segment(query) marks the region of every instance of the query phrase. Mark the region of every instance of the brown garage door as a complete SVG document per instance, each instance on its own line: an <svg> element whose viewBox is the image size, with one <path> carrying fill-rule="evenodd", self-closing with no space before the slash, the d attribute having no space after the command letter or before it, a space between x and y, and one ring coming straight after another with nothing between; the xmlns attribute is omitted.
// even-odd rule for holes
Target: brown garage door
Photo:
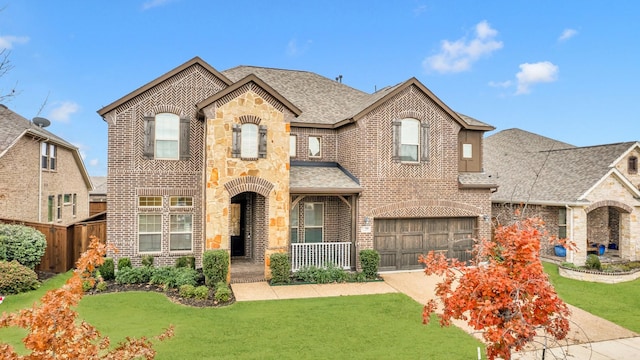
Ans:
<svg viewBox="0 0 640 360"><path fill-rule="evenodd" d="M469 251L474 243L471 239L475 237L476 217L472 218L433 218L411 219L374 219L374 247L381 255L380 271L416 269L423 267L418 262L418 256L432 250L444 252L448 257L466 261L470 256Z"/></svg>

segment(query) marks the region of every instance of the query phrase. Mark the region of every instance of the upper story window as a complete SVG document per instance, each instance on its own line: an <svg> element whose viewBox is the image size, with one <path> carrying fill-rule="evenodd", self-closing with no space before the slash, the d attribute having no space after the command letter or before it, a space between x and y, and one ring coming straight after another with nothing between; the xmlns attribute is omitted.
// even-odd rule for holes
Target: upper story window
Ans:
<svg viewBox="0 0 640 360"><path fill-rule="evenodd" d="M424 162L428 161L429 153L429 127L428 123L421 123L418 119L407 118L393 121L393 160L404 162Z"/></svg>
<svg viewBox="0 0 640 360"><path fill-rule="evenodd" d="M309 144L309 157L314 158L318 158L322 156L322 152L321 150L322 144L321 137L315 136L309 136L308 140Z"/></svg>
<svg viewBox="0 0 640 360"><path fill-rule="evenodd" d="M56 166L57 146L49 143L43 142L41 145L41 165L42 169L51 170L55 170Z"/></svg>
<svg viewBox="0 0 640 360"><path fill-rule="evenodd" d="M190 135L190 123L188 118L181 118L177 115L172 113L159 113L154 116L146 116L144 119L144 143L143 156L148 159L175 160L188 160L190 155L189 143Z"/></svg>
<svg viewBox="0 0 640 360"><path fill-rule="evenodd" d="M473 158L473 148L472 144L466 143L464 144L462 144L462 156L464 159L468 159Z"/></svg>
<svg viewBox="0 0 640 360"><path fill-rule="evenodd" d="M258 125L261 119L251 116L241 116L240 118L241 124L233 124L232 145L232 157L253 160L260 158L266 158L267 148L267 130L266 126Z"/></svg>
<svg viewBox="0 0 640 360"><path fill-rule="evenodd" d="M638 172L638 158L634 156L632 156L628 158L628 173L631 174L637 174Z"/></svg>
<svg viewBox="0 0 640 360"><path fill-rule="evenodd" d="M290 158L296 157L297 151L297 136L295 135L290 135L290 147L289 152Z"/></svg>

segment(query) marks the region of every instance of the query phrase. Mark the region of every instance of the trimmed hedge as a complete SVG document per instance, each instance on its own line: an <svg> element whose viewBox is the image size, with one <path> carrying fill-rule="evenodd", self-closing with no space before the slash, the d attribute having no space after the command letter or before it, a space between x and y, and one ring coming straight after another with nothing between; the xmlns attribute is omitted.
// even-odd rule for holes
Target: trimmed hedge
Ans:
<svg viewBox="0 0 640 360"><path fill-rule="evenodd" d="M123 257L118 259L118 271L122 270L126 268L132 268L132 264L130 258L126 257Z"/></svg>
<svg viewBox="0 0 640 360"><path fill-rule="evenodd" d="M287 253L275 253L270 255L270 261L269 265L271 272L271 282L274 284L287 284L291 282L290 275L291 264Z"/></svg>
<svg viewBox="0 0 640 360"><path fill-rule="evenodd" d="M143 255L141 261L143 266L152 267L154 263L154 256L152 255Z"/></svg>
<svg viewBox="0 0 640 360"><path fill-rule="evenodd" d="M10 262L4 261L0 261L0 294L15 294L30 291L38 288L40 284L37 279L37 274L31 269L21 264L14 260Z"/></svg>
<svg viewBox="0 0 640 360"><path fill-rule="evenodd" d="M367 279L376 279L377 277L378 269L380 261L380 255L376 250L370 249L365 250L361 250L359 254L361 264L362 268L362 271Z"/></svg>
<svg viewBox="0 0 640 360"><path fill-rule="evenodd" d="M189 267L193 269L195 269L195 257L193 256L182 256L178 258L177 257L175 267Z"/></svg>
<svg viewBox="0 0 640 360"><path fill-rule="evenodd" d="M104 263L98 267L98 270L104 281L105 280L106 281L115 279L115 267L113 258L105 258Z"/></svg>
<svg viewBox="0 0 640 360"><path fill-rule="evenodd" d="M46 249L46 238L44 234L33 228L22 225L0 224L0 260L12 261L14 260L27 267L33 269L40 263Z"/></svg>
<svg viewBox="0 0 640 360"><path fill-rule="evenodd" d="M211 287L220 282L226 282L229 271L229 263L230 259L229 254L226 250L206 250L203 255L203 271L205 278L205 282L207 286Z"/></svg>

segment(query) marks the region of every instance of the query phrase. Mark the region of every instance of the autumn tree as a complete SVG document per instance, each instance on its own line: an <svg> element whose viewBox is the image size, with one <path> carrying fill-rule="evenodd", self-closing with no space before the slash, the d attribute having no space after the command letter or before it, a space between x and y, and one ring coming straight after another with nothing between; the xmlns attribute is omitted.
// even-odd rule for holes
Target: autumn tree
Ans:
<svg viewBox="0 0 640 360"><path fill-rule="evenodd" d="M0 327L14 326L24 328L29 331L23 342L31 354L23 356L17 354L10 344L0 344L0 353L3 359L33 359L43 360L66 359L131 359L138 358L153 359L156 353L153 349L151 341L145 338L136 339L128 338L125 342L110 350L109 338L101 336L97 329L85 322L78 320L78 313L73 309L79 302L83 296L83 282L88 281L93 285L95 281L93 276L95 268L104 262L104 256L108 247L100 242L96 237L92 237L89 249L81 256L71 277L60 289L50 290L32 308L9 314L3 313L0 319ZM172 325L162 334L155 339L163 340L173 335Z"/></svg>
<svg viewBox="0 0 640 360"><path fill-rule="evenodd" d="M482 331L484 340L487 345L487 355L489 359L501 358L511 360L511 352L520 350L535 338L536 331L541 330L558 340L565 339L569 330L569 310L566 304L559 298L544 271L540 258L541 239L546 237L542 220L532 218L517 221L507 226L498 226L496 230L494 240L480 240L474 247L474 260L469 266L454 259L447 259L443 254L431 252L418 260L426 266L424 271L428 275L437 275L443 277L436 287L436 295L442 303L443 309L440 318L440 325L449 326L452 319L464 320L475 330ZM428 324L431 314L437 310L436 300L432 299L425 305L423 313L423 322Z"/></svg>

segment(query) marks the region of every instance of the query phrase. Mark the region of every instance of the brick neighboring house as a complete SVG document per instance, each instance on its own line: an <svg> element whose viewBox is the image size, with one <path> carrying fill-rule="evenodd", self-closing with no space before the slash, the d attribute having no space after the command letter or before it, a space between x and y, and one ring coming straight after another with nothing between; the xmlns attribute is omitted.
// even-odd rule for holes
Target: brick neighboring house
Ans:
<svg viewBox="0 0 640 360"><path fill-rule="evenodd" d="M510 220L512 209L528 203L527 215L536 215L543 219L550 234L562 238L566 237L574 241L578 247L575 252L567 252L566 261L583 266L588 252L597 252L597 245L604 245L609 254L628 260L640 260L640 175L638 171L638 159L640 155L640 143L630 142L584 147L578 147L518 129L507 129L485 138L485 170L499 185L498 191L492 195L492 217L504 223ZM548 248L546 252L551 255L554 249Z"/></svg>
<svg viewBox="0 0 640 360"><path fill-rule="evenodd" d="M91 182L77 147L43 128L37 126L28 120L10 110L5 105L0 105L0 218L27 221L68 225L89 216L89 192L92 188Z"/></svg>
<svg viewBox="0 0 640 360"><path fill-rule="evenodd" d="M270 253L289 252L295 269L312 261L332 261L345 268L356 268L356 253L363 249L378 249L382 257L381 270L418 268L417 256L431 249L464 258L472 237L490 237L490 196L496 185L482 171L482 135L493 127L453 111L415 78L370 94L310 72L243 66L220 72L196 57L98 111L108 124L108 237L120 250L119 256L128 256L138 265L143 254L156 255L156 264L173 264L179 255L194 255L199 265L205 249L225 249L231 252L231 274L240 260L263 264L266 277Z"/></svg>

